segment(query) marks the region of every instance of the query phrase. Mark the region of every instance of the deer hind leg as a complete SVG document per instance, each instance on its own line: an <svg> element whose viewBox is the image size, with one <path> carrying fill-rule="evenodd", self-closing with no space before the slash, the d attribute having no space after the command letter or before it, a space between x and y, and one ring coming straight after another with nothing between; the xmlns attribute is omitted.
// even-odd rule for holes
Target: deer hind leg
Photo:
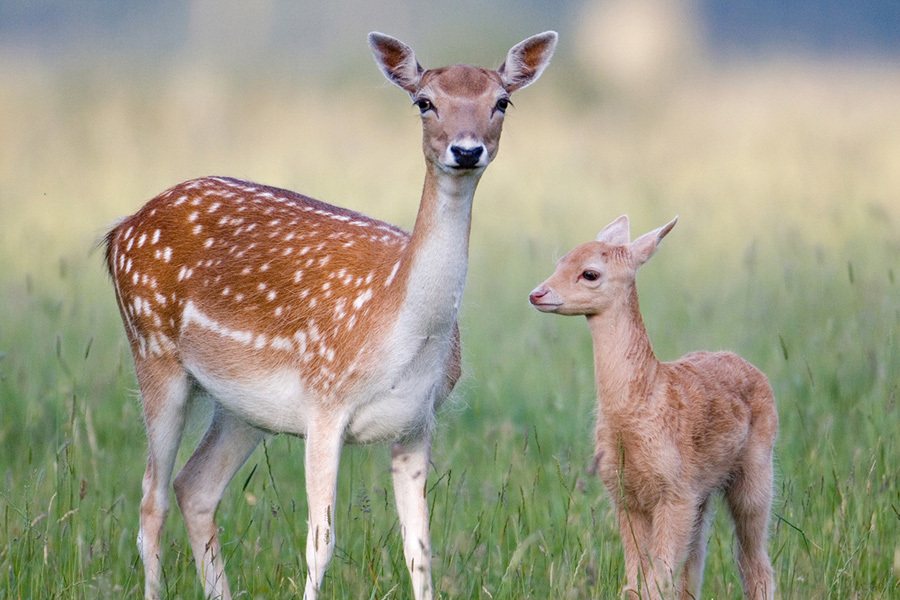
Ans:
<svg viewBox="0 0 900 600"><path fill-rule="evenodd" d="M160 538L169 507L169 485L184 427L190 390L188 376L179 364L171 357L150 357L136 360L136 371L141 394L148 439L148 459L142 485L143 496L140 507L140 528L137 542L145 573L145 599L159 599L160 583Z"/></svg>
<svg viewBox="0 0 900 600"><path fill-rule="evenodd" d="M416 438L394 443L391 454L393 482L406 562L412 582L415 600L429 600L433 598L431 571L431 553L427 503L425 491L430 458L431 434L429 429Z"/></svg>
<svg viewBox="0 0 900 600"><path fill-rule="evenodd" d="M707 550L707 540L711 521L713 501L711 497L707 497L697 511L693 530L688 549L687 559L686 559L680 581L678 597L682 600L694 600L700 598L702 586L703 574Z"/></svg>
<svg viewBox="0 0 900 600"><path fill-rule="evenodd" d="M227 600L231 597L224 567L214 514L227 485L261 440L264 433L242 421L223 408L217 406L210 425L200 444L175 479L174 485L177 499L187 528L199 575L203 583L206 597Z"/></svg>
<svg viewBox="0 0 900 600"><path fill-rule="evenodd" d="M736 555L745 597L751 600L773 600L775 587L773 570L766 549L769 517L772 499L773 476L771 452L759 452L757 456L746 461L744 468L738 473L732 484L726 491L726 499L734 521L737 540Z"/></svg>
<svg viewBox="0 0 900 600"><path fill-rule="evenodd" d="M332 557L335 545L334 521L338 470L343 441L344 423L330 415L317 414L311 417L306 439L305 467L306 475L306 486L309 510L309 518L306 551L307 573L304 600L315 600L322 583L326 569Z"/></svg>

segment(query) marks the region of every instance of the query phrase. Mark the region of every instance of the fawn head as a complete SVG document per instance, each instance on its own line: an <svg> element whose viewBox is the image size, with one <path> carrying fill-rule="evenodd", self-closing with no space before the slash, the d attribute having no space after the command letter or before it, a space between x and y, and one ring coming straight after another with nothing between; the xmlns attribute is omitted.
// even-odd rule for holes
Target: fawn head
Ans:
<svg viewBox="0 0 900 600"><path fill-rule="evenodd" d="M633 285L637 269L653 255L662 239L668 234L677 222L677 217L667 224L632 241L630 239L628 215L623 215L605 227L597 236L596 240L576 247L558 261L555 273L530 293L530 303L540 311L568 315L593 315L600 314Z"/></svg>
<svg viewBox="0 0 900 600"><path fill-rule="evenodd" d="M505 112L510 105L510 94L535 82L549 63L556 46L558 35L550 30L528 38L512 48L502 66L495 71L464 65L456 65L427 71L419 65L411 48L393 37L375 32L369 34L368 41L377 63L389 81L408 92L421 113L423 124L423 147L426 159L446 173L458 175L481 173L496 155Z"/></svg>

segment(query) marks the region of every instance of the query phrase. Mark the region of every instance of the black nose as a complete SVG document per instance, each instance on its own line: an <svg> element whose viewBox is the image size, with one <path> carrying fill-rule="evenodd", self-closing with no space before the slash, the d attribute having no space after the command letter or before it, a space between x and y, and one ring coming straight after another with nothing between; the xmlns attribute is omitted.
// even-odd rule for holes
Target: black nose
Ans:
<svg viewBox="0 0 900 600"><path fill-rule="evenodd" d="M478 163L483 151L483 146L478 146L471 148L464 147L453 145L455 146L451 146L451 150L458 167L463 168L474 168Z"/></svg>

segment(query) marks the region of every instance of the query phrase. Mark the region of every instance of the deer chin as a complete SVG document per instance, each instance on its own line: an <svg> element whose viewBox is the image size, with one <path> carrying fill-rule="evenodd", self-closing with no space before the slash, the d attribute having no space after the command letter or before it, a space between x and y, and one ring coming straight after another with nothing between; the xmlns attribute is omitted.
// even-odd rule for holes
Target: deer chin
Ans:
<svg viewBox="0 0 900 600"><path fill-rule="evenodd" d="M561 303L534 301L530 303L538 310L542 312L549 313L557 313L562 307Z"/></svg>
<svg viewBox="0 0 900 600"><path fill-rule="evenodd" d="M454 162L450 163L442 161L438 163L442 171L448 174L458 176L464 176L479 175L483 173L488 163L482 164L477 164L473 166L466 166L460 165Z"/></svg>

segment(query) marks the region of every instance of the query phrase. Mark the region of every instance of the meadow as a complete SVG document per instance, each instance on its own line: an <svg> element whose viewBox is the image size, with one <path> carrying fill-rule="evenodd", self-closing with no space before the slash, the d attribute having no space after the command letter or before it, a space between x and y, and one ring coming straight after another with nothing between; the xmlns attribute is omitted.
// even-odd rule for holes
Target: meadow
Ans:
<svg viewBox="0 0 900 600"><path fill-rule="evenodd" d="M613 598L624 582L623 556L609 501L598 479L585 474L591 462L594 397L590 338L583 319L539 314L528 305L527 293L552 272L556 260L621 213L630 213L634 235L679 217L678 225L637 279L643 311L656 354L668 361L695 349L734 349L769 374L782 423L776 450L776 490L769 546L781 599L900 599L900 410L896 405L900 367L900 72L878 66L772 63L705 71L652 93L625 95L579 83L575 69L554 65L539 83L515 96L497 158L476 193L468 285L461 318L466 372L452 400L440 413L429 480L436 591L441 599ZM0 593L0 599L142 598L143 575L135 542L146 443L130 354L96 241L112 222L176 182L200 175L227 174L296 190L410 228L413 223L423 176L418 116L405 95L384 82L374 68L322 85L269 73L236 76L187 65L133 72L114 65L74 71L17 61L0 63L0 107ZM267 439L233 480L217 513L232 588L246 598L293 598L303 593L306 515L301 440L280 436ZM411 598L390 484L388 447L348 447L341 464L336 552L323 589L323 598ZM201 598L202 594L175 499L162 542L166 598ZM730 522L719 504L705 573L704 599L740 599ZM195 409L178 464L183 463L205 429L209 405Z"/></svg>

